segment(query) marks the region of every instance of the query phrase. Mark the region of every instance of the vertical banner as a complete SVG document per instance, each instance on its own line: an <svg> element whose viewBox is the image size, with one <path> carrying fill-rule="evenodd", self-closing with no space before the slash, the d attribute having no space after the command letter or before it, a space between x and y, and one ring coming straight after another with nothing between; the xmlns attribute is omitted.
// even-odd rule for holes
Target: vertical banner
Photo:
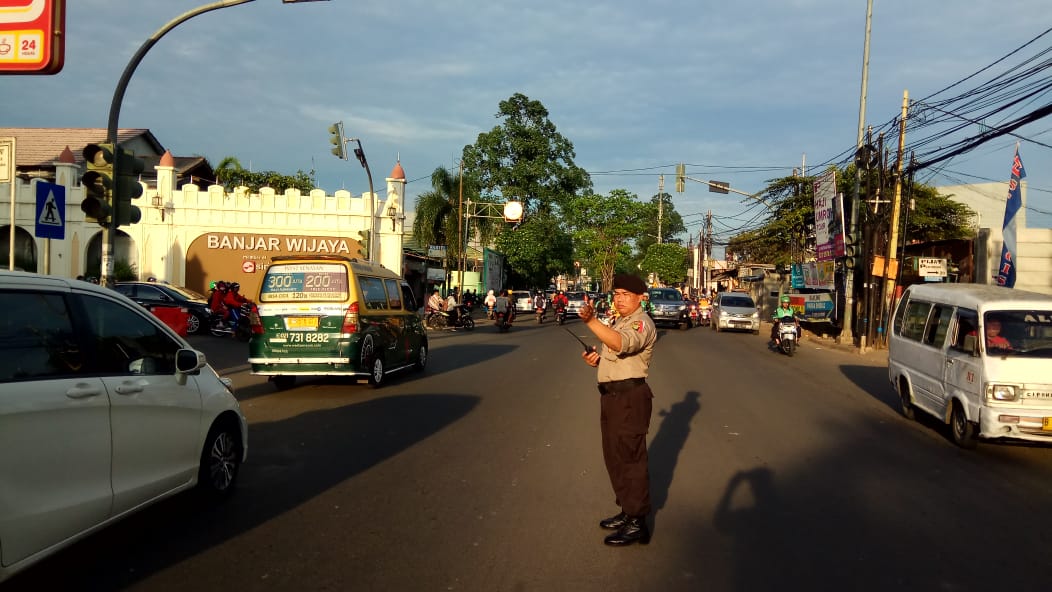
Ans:
<svg viewBox="0 0 1052 592"><path fill-rule="evenodd" d="M1016 267L1015 263L1017 230L1016 216L1022 207L1022 203L1020 182L1026 175L1019 154L1019 148L1017 144L1012 166L1003 225L1003 243L1001 257L996 280L997 285L1013 288L1016 280Z"/></svg>
<svg viewBox="0 0 1052 592"><path fill-rule="evenodd" d="M844 255L844 234L843 211L840 197L836 191L836 183L835 170L830 170L815 181L813 187L814 210L816 242L816 257L818 261L831 261Z"/></svg>

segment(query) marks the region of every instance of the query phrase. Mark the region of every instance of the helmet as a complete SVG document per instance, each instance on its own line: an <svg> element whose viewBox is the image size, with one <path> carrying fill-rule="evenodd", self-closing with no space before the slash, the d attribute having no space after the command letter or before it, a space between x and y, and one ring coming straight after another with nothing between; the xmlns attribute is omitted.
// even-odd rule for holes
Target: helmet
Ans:
<svg viewBox="0 0 1052 592"><path fill-rule="evenodd" d="M215 290L217 282L213 280L213 281L210 282L209 286L209 290Z"/></svg>
<svg viewBox="0 0 1052 592"><path fill-rule="evenodd" d="M240 284L235 282L229 285L230 290L237 292L240 288Z"/></svg>
<svg viewBox="0 0 1052 592"><path fill-rule="evenodd" d="M789 295L782 295L780 298L780 303L784 304L788 304L790 303L790 299Z"/></svg>
<svg viewBox="0 0 1052 592"><path fill-rule="evenodd" d="M223 281L219 281L215 283L215 288L220 291L226 291L228 288L227 283Z"/></svg>

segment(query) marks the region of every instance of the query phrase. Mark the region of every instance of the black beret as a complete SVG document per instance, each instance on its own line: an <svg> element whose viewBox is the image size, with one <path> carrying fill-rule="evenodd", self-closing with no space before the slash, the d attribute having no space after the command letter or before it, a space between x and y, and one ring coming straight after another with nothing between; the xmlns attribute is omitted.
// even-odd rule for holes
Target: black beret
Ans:
<svg viewBox="0 0 1052 592"><path fill-rule="evenodd" d="M643 279L635 275L629 274L616 274L613 280L613 289L622 289L640 295L646 293L647 289L646 285Z"/></svg>

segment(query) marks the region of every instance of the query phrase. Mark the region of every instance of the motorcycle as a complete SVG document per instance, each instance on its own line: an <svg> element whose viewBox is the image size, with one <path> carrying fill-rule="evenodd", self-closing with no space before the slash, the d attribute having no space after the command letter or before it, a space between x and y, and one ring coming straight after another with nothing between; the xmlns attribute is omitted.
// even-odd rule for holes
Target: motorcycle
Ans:
<svg viewBox="0 0 1052 592"><path fill-rule="evenodd" d="M546 312L545 308L541 307L536 308L536 313L537 323L539 324L543 323Z"/></svg>
<svg viewBox="0 0 1052 592"><path fill-rule="evenodd" d="M702 307L698 312L698 321L699 325L709 326L711 320L711 307Z"/></svg>
<svg viewBox="0 0 1052 592"><path fill-rule="evenodd" d="M503 312L494 312L495 324L500 333L506 332L510 329L512 322L512 313L510 309Z"/></svg>
<svg viewBox="0 0 1052 592"><path fill-rule="evenodd" d="M796 321L792 316L787 315L780 318L777 334L777 345L784 355L793 356L798 345L798 330Z"/></svg>
<svg viewBox="0 0 1052 592"><path fill-rule="evenodd" d="M229 311L229 321L225 322L222 314L213 312L211 317L209 330L212 335L218 337L234 337L240 341L249 341L253 333L252 318L254 314L258 316L258 309L253 302L245 302L239 307L231 307Z"/></svg>
<svg viewBox="0 0 1052 592"><path fill-rule="evenodd" d="M471 307L463 304L458 304L450 311L442 311L440 310L431 312L427 318L425 324L429 329L462 328L469 330L473 330L475 326L474 320L471 316Z"/></svg>
<svg viewBox="0 0 1052 592"><path fill-rule="evenodd" d="M555 319L558 325L564 325L566 318L566 309L563 305L555 308Z"/></svg>

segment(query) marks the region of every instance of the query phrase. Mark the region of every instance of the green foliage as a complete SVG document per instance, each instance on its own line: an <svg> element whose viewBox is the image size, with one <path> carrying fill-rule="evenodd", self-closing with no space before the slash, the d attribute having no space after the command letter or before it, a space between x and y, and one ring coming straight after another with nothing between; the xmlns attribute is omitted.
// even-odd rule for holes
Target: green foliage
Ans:
<svg viewBox="0 0 1052 592"><path fill-rule="evenodd" d="M660 220L660 235L664 242L680 243L681 239L673 238L687 231L681 216L676 210L669 193L654 194L646 205L648 211L647 226L635 242L637 255L640 259L644 257L650 246L658 242L657 238L659 234L659 218ZM661 203L659 208L659 199Z"/></svg>
<svg viewBox="0 0 1052 592"><path fill-rule="evenodd" d="M129 262L126 260L114 259L114 281L135 281L139 280L138 273L136 265ZM85 277L89 277L102 278L100 265L97 264L86 267Z"/></svg>
<svg viewBox="0 0 1052 592"><path fill-rule="evenodd" d="M465 246L475 240L480 244L489 244L500 228L500 220L479 216L469 216L468 201L478 202L478 190L472 178L466 176L462 179L457 175L441 166L432 173L432 189L418 196L415 208L416 216L413 226L413 236L419 245L445 245L447 249L447 269L458 269L461 252L461 237Z"/></svg>
<svg viewBox="0 0 1052 592"><path fill-rule="evenodd" d="M728 242L727 253L743 261L781 265L814 257L814 242L813 177L792 176L772 180L761 196L771 210L762 226L736 235ZM905 229L899 243L973 237L975 233L972 223L974 213L966 206L939 195L934 187L918 183L903 188L900 223L904 221ZM879 194L883 200L889 200L895 191L893 175L871 171L862 182L859 212L859 224L873 232L875 249L879 252L888 240L891 209L886 201L875 208L869 201ZM850 218L851 196L855 194L856 175L854 165L849 165L845 170L837 170L838 191L846 196L845 226ZM914 210L909 210L910 198L914 201Z"/></svg>
<svg viewBox="0 0 1052 592"><path fill-rule="evenodd" d="M630 252L632 243L645 231L649 222L649 210L647 205L639 202L636 195L623 189L615 189L608 195L588 194L568 199L564 206L565 218L572 232L576 255L585 267L595 270L592 275L601 278L601 289L609 292L618 262L623 262Z"/></svg>
<svg viewBox="0 0 1052 592"><path fill-rule="evenodd" d="M265 171L255 172L244 169L236 157L228 156L221 160L215 171L218 183L224 186L228 193L238 186L246 186L252 194L258 192L260 188L269 187L280 193L288 189L297 189L304 193L308 193L315 188L309 175L301 170L290 176L273 171Z"/></svg>
<svg viewBox="0 0 1052 592"><path fill-rule="evenodd" d="M573 241L570 235L561 228L559 222L553 216L540 214L531 217L514 229L507 229L496 238L496 249L504 254L511 269L509 276L512 285L523 287L546 288L554 276L572 268Z"/></svg>
<svg viewBox="0 0 1052 592"><path fill-rule="evenodd" d="M530 99L520 92L501 102L496 117L504 121L487 133L480 133L475 144L463 147L463 159L465 173L477 181L480 192L487 201L503 202L521 200L526 217L536 213L552 213L565 199L591 188L591 180L587 173L574 163L575 152L572 143L557 132L556 127L548 118L549 113L542 103Z"/></svg>
<svg viewBox="0 0 1052 592"><path fill-rule="evenodd" d="M640 264L642 270L646 273L653 273L667 285L677 284L685 281L687 276L687 270L689 263L689 254L687 248L679 244L671 243L651 244Z"/></svg>

